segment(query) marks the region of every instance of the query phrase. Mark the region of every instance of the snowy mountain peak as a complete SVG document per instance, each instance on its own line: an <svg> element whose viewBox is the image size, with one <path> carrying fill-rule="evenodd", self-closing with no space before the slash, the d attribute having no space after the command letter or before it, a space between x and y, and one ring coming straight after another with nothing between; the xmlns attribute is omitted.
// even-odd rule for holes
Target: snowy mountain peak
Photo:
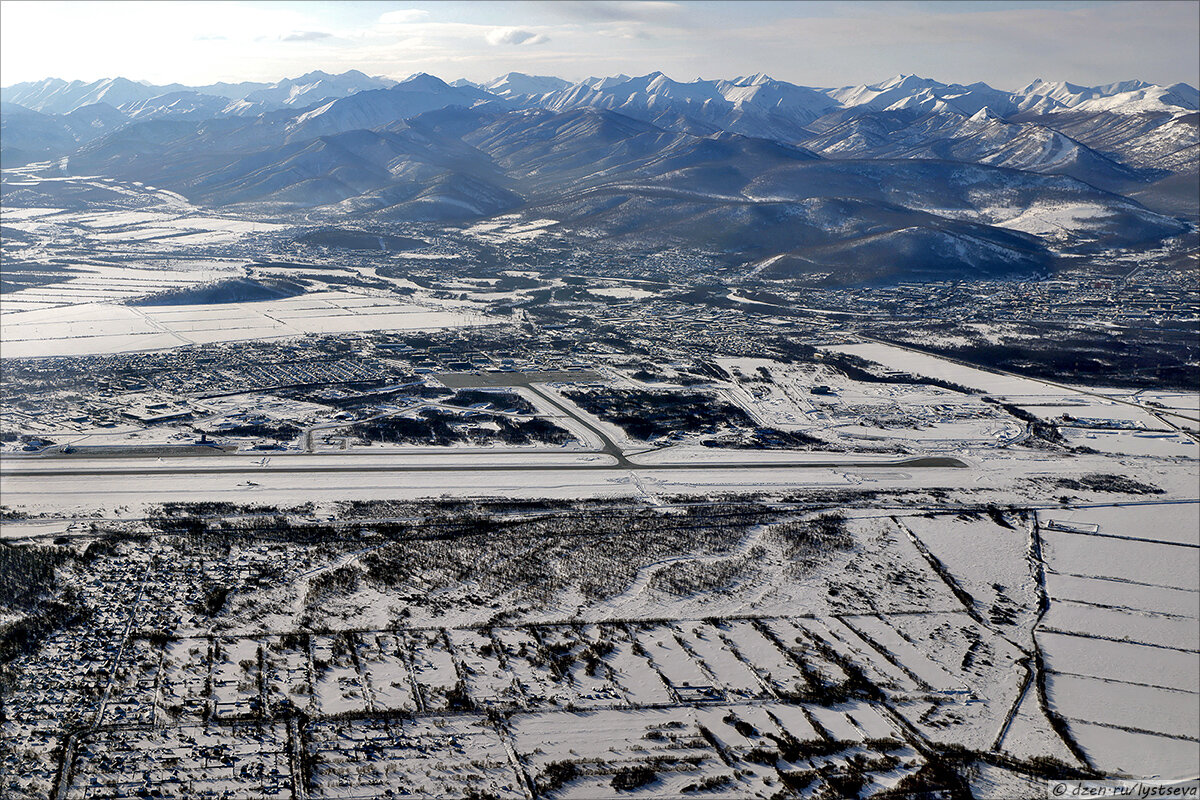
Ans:
<svg viewBox="0 0 1200 800"><path fill-rule="evenodd" d="M981 123L999 119L999 117L992 113L989 107L984 106L969 118L969 121L973 123Z"/></svg>
<svg viewBox="0 0 1200 800"><path fill-rule="evenodd" d="M563 89L571 85L566 81L559 78L547 76L534 76L516 72L510 72L504 75L477 85L478 87L502 97L509 98L519 96L538 96Z"/></svg>
<svg viewBox="0 0 1200 800"><path fill-rule="evenodd" d="M578 84L596 90L603 90L627 83L632 80L631 76L621 73L615 76L603 77L591 77Z"/></svg>
<svg viewBox="0 0 1200 800"><path fill-rule="evenodd" d="M436 90L453 88L439 78L424 72L419 72L411 75L392 88L397 89L401 87L407 89Z"/></svg>
<svg viewBox="0 0 1200 800"><path fill-rule="evenodd" d="M741 85L753 86L774 83L773 79L765 73L761 72L741 79L738 79L744 83Z"/></svg>
<svg viewBox="0 0 1200 800"><path fill-rule="evenodd" d="M917 76L912 74L899 74L879 84L875 84L872 88L876 88L882 90L899 89L914 90L914 91L942 85L935 81Z"/></svg>

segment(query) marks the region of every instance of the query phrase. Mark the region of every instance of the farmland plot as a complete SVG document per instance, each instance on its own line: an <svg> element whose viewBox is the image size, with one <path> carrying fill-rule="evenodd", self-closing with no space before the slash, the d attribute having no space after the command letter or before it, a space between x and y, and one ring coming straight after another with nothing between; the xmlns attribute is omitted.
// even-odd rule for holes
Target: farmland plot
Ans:
<svg viewBox="0 0 1200 800"><path fill-rule="evenodd" d="M599 627L601 636L612 643L614 649L602 658L622 694L626 696L631 704L642 705L667 704L674 702L669 689L661 675L643 653L643 649L622 627L606 624Z"/></svg>
<svg viewBox="0 0 1200 800"><path fill-rule="evenodd" d="M1036 601L1036 582L1027 564L1028 532L1019 520L1010 521L1011 528L1007 528L988 518L965 518L959 514L933 516L906 516L898 518L899 523L912 532L974 601L976 611L998 625L1009 625L1026 630L1032 625Z"/></svg>
<svg viewBox="0 0 1200 800"><path fill-rule="evenodd" d="M1167 780L1195 779L1197 758L1200 753L1200 746L1193 740L1127 731L1105 725L1076 722L1070 724L1071 734L1091 761L1105 770L1136 777L1155 775Z"/></svg>
<svg viewBox="0 0 1200 800"><path fill-rule="evenodd" d="M262 658L264 700L267 710L276 713L289 707L306 708L310 706L312 695L310 665L307 649L300 646L288 646L297 643L283 637L266 637L261 650Z"/></svg>
<svg viewBox="0 0 1200 800"><path fill-rule="evenodd" d="M414 712L418 707L411 672L403 652L403 646L395 634L387 633L364 633L357 637L358 659L374 710Z"/></svg>
<svg viewBox="0 0 1200 800"><path fill-rule="evenodd" d="M168 642L165 648L160 669L159 713L165 712L168 718L183 716L198 717L204 715L208 699L206 687L209 675L209 643L207 639L181 639Z"/></svg>
<svg viewBox="0 0 1200 800"><path fill-rule="evenodd" d="M253 639L214 639L214 658L211 667L211 694L214 718L251 716L258 712L260 705L260 664L258 643Z"/></svg>
<svg viewBox="0 0 1200 800"><path fill-rule="evenodd" d="M1038 522L1043 527L1051 527L1051 520L1063 521L1070 526L1085 526L1103 534L1195 545L1200 545L1200 501L1167 503L1140 503L1128 505L1104 506L1064 510L1044 510L1038 512Z"/></svg>
<svg viewBox="0 0 1200 800"><path fill-rule="evenodd" d="M1200 653L1121 642L1114 642L1087 636L1067 635L1043 631L1038 634L1046 669L1066 674L1086 674L1095 678L1138 683L1172 689L1195 692L1196 687L1194 677L1200 669Z"/></svg>
<svg viewBox="0 0 1200 800"><path fill-rule="evenodd" d="M6 357L30 357L95 354L159 350L187 345L299 336L304 334L388 330L436 330L486 322L480 315L333 290L297 298L221 305L134 307L95 303L60 309L33 310L4 315L0 329Z"/></svg>
<svg viewBox="0 0 1200 800"><path fill-rule="evenodd" d="M854 664L872 684L893 693L914 693L920 691L920 686L913 676L885 657L842 620L835 617L797 620L793 623L815 640L822 643L845 662Z"/></svg>
<svg viewBox="0 0 1200 800"><path fill-rule="evenodd" d="M576 663L576 658L584 648L576 637L570 635L570 629L561 627L536 628L536 637L533 631L516 628L493 629L492 637L500 649L505 666L512 676L526 707L531 709L547 706L581 705L585 706L606 705L622 700L609 683L606 692L594 675L588 675L588 664ZM554 664L542 656L543 651L550 653ZM562 674L562 681L555 671Z"/></svg>
<svg viewBox="0 0 1200 800"><path fill-rule="evenodd" d="M1052 673L1047 680L1047 689L1055 711L1069 720L1106 724L1128 729L1175 736L1184 739L1192 738L1200 727L1200 705L1194 692L1138 685L1127 682Z"/></svg>
<svg viewBox="0 0 1200 800"><path fill-rule="evenodd" d="M824 349L856 356L908 373L944 380L971 388L992 395L997 395L1012 399L1031 397L1039 398L1061 396L1074 396L1071 392L1033 380L995 373L893 345L872 342L868 343L830 346Z"/></svg>
<svg viewBox="0 0 1200 800"><path fill-rule="evenodd" d="M879 651L882 655L915 679L924 690L948 694L966 693L966 688L959 678L951 674L943 667L932 660L903 636L886 620L871 616L857 616L843 619L844 624Z"/></svg>
<svg viewBox="0 0 1200 800"><path fill-rule="evenodd" d="M1063 429L1063 436L1073 446L1083 446L1106 453L1171 458L1200 458L1200 444L1183 433L1153 432L1110 431Z"/></svg>
<svg viewBox="0 0 1200 800"><path fill-rule="evenodd" d="M314 679L313 703L317 714L328 715L366 709L368 704L365 689L350 649L352 645L352 634L337 634L325 636L311 636L310 649Z"/></svg>
<svg viewBox="0 0 1200 800"><path fill-rule="evenodd" d="M477 706L483 708L491 706L516 706L521 704L519 694L513 682L513 675L505 669L495 651L494 645L487 633L476 630L460 629L447 631L448 639L464 680L467 692Z"/></svg>
<svg viewBox="0 0 1200 800"><path fill-rule="evenodd" d="M1036 690L1032 686L1027 688L998 743L998 749L1017 758L1028 759L1040 756L1049 756L1067 764L1082 766L1080 761L1052 726Z"/></svg>
<svg viewBox="0 0 1200 800"><path fill-rule="evenodd" d="M421 707L425 710L443 710L451 706L451 697L456 697L460 681L456 667L442 632L435 630L414 630L398 635L408 648L414 677L420 688Z"/></svg>
<svg viewBox="0 0 1200 800"><path fill-rule="evenodd" d="M310 757L314 760L309 797L354 800L383 797L389 789L395 796L457 800L473 793L507 800L518 800L525 797L500 737L484 717L471 714L442 717L437 716L389 721L364 720L312 722L307 727Z"/></svg>
<svg viewBox="0 0 1200 800"><path fill-rule="evenodd" d="M1028 673L1021 664L1026 654L1016 646L970 619L966 614L932 614L928 615L896 615L883 620L909 646L910 658L902 658L902 663L922 676L933 677L938 670L950 679L939 688L943 696L954 702L940 704L937 711L925 714L911 721L936 740L957 742L981 750L987 750L1010 710L1018 701ZM872 628L893 652L902 653L905 649L880 627ZM871 618L855 618L855 624ZM924 662L918 669L915 662Z"/></svg>
<svg viewBox="0 0 1200 800"><path fill-rule="evenodd" d="M719 631L710 624L682 621L673 626L680 641L689 650L708 673L713 675L727 697L748 699L766 696L767 692L762 681L745 661L736 657L728 648L720 637Z"/></svg>
<svg viewBox="0 0 1200 800"><path fill-rule="evenodd" d="M542 646L562 652L570 656L561 660L558 667L569 686L571 702L582 708L599 708L628 704L625 695L616 683L612 668L603 658L615 649L608 635L595 625L573 627L549 626L538 628L538 635ZM531 707L534 707L535 698L542 697L554 702L561 702L561 693L566 690L547 666L534 664L531 660L521 655L523 646L528 654L533 645L529 644L520 628L494 631L497 640L503 643L511 667L516 673Z"/></svg>
<svg viewBox="0 0 1200 800"><path fill-rule="evenodd" d="M1194 652L1200 649L1200 632L1194 619L1136 612L1059 602L1053 604L1043 619L1041 628L1050 631L1071 633Z"/></svg>
<svg viewBox="0 0 1200 800"><path fill-rule="evenodd" d="M1195 559L1195 549L1181 546L1101 537L1082 532L1070 532L1050 530L1042 533L1045 560L1048 567L1057 572L1088 577L1104 577L1187 590L1200 584L1200 560Z"/></svg>
<svg viewBox="0 0 1200 800"><path fill-rule="evenodd" d="M958 611L963 606L911 539L909 533L889 518L847 520L847 527L855 530L856 546L851 558L839 569L824 572L831 589L830 605L834 614Z"/></svg>
<svg viewBox="0 0 1200 800"><path fill-rule="evenodd" d="M685 787L732 773L704 736L689 708L675 709L605 710L522 714L510 720L513 746L538 788L556 798L578 798L582 800L613 796L613 782L618 774L637 775L640 768L648 781L638 789L638 797L681 798ZM563 774L563 764L571 764L573 777L551 790L558 783L554 776ZM719 797L755 796L744 789L715 795Z"/></svg>
<svg viewBox="0 0 1200 800"><path fill-rule="evenodd" d="M1095 606L1200 619L1200 591L1142 584L1117 579L1096 577L1084 577L1049 572L1045 577L1046 591L1049 597L1054 600L1072 601Z"/></svg>
<svg viewBox="0 0 1200 800"><path fill-rule="evenodd" d="M747 664L769 685L781 696L786 697L804 693L808 683L806 676L796 663L750 622L745 620L732 620L719 624L720 637L727 643L728 648Z"/></svg>
<svg viewBox="0 0 1200 800"><path fill-rule="evenodd" d="M1129 506L1038 512L1047 570L1045 584L1051 603L1035 634L1046 666L1046 694L1049 704L1066 722L1071 737L1096 768L1136 775L1159 774L1171 777L1192 776L1200 754L1200 696L1195 677L1200 669L1200 561L1196 556L1200 538L1200 503L1161 503Z"/></svg>
<svg viewBox="0 0 1200 800"><path fill-rule="evenodd" d="M819 706L805 706L814 724L835 741L848 742L862 742L870 738L900 738L895 726L881 717L878 711L869 705L856 701L850 701L827 707Z"/></svg>
<svg viewBox="0 0 1200 800"><path fill-rule="evenodd" d="M759 621L764 630L786 651L795 658L803 661L806 674L810 680L827 685L844 684L850 677L833 653L826 649L826 642L818 640L819 644L815 647L813 635L803 624L802 620L781 618L766 618Z"/></svg>
<svg viewBox="0 0 1200 800"><path fill-rule="evenodd" d="M633 637L678 698L697 692L720 695L719 689L714 693L714 680L675 639L669 626L630 626Z"/></svg>

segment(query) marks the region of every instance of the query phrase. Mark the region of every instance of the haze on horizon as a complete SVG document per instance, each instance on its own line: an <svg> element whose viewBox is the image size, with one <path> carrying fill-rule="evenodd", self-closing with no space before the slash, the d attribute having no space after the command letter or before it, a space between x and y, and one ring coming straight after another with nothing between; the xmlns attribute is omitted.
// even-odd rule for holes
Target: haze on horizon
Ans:
<svg viewBox="0 0 1200 800"><path fill-rule="evenodd" d="M672 2L657 0L637 2L46 2L3 0L0 4L0 83L6 85L51 77L87 81L118 76L155 83L200 85L221 81L274 81L318 69L333 73L354 69L399 79L416 72L481 81L513 70L579 80L592 75L643 74L660 70L679 81L762 73L809 87L876 82L897 73L913 73L947 82L982 82L1011 91L1039 77L1091 86L1135 78L1162 84L1200 82L1200 3L1193 0L1128 2L1017 0L1001 2Z"/></svg>

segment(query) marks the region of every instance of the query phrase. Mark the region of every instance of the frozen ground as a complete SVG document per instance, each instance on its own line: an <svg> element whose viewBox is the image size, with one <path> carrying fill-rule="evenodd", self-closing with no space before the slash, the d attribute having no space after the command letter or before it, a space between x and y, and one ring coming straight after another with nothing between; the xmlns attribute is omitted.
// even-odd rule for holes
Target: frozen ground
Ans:
<svg viewBox="0 0 1200 800"><path fill-rule="evenodd" d="M1200 749L1200 723L1196 711L1200 706L1196 677L1200 672L1200 506L1195 501L1038 512L1037 523L1043 549L1048 610L1034 631L1049 672L1045 693L1053 710L1064 718L1082 753L1095 765L1107 771L1178 778L1193 775Z"/></svg>
<svg viewBox="0 0 1200 800"><path fill-rule="evenodd" d="M247 303L189 306L128 307L101 303L75 306L71 308L7 313L0 317L0 338L6 357L30 357L144 351L208 343L292 337L313 333L331 333L385 330L434 330L450 327L486 324L490 321L481 314L398 301L391 298L341 291L330 291L286 299Z"/></svg>

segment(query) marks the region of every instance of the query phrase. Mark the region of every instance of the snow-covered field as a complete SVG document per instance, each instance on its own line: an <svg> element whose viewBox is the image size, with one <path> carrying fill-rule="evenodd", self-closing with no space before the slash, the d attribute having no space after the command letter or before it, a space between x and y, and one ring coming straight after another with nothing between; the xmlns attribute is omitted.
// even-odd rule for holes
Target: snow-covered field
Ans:
<svg viewBox="0 0 1200 800"><path fill-rule="evenodd" d="M78 262L71 265L71 276L63 282L28 288L4 295L3 314L60 308L89 304L132 300L150 294L197 285L241 272L241 262L232 262L215 259L197 262L183 263L146 259L142 262L125 265Z"/></svg>
<svg viewBox="0 0 1200 800"><path fill-rule="evenodd" d="M1200 459L1200 442L1184 433L1113 431L1103 431L1099 430L1079 431L1067 428L1063 430L1063 436L1071 445L1091 448L1106 453L1146 456L1173 457Z"/></svg>
<svg viewBox="0 0 1200 800"><path fill-rule="evenodd" d="M1086 508L1067 512L1045 511L1038 514L1047 570L1045 584L1051 605L1035 632L1048 672L1046 691L1051 708L1066 720L1072 735L1092 763L1100 769L1140 776L1158 774L1168 778L1193 777L1200 751L1200 688L1196 683L1200 662L1200 502Z"/></svg>
<svg viewBox="0 0 1200 800"><path fill-rule="evenodd" d="M331 291L285 299L256 302L212 305L131 307L99 303L60 309L7 313L0 317L0 339L6 357L33 357L94 354L156 350L195 344L300 336L305 334L389 330L431 330L489 323L489 319L478 313L415 304L388 298L341 291Z"/></svg>

